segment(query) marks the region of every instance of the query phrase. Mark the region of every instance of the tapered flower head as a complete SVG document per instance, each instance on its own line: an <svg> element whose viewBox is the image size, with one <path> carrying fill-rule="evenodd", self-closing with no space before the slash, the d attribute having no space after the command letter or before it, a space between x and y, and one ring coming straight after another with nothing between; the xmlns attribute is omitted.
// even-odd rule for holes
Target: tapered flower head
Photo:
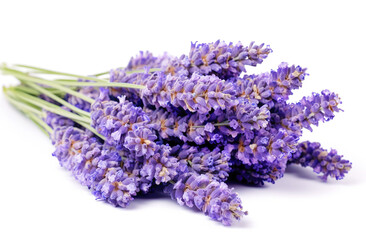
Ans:
<svg viewBox="0 0 366 240"><path fill-rule="evenodd" d="M349 172L352 167L352 163L350 161L343 159L343 156L337 154L337 151L334 149L328 151L322 148L318 142L312 142L306 141L299 144L297 150L289 161L289 163L294 163L299 164L304 167L309 167L313 168L314 172L318 174L323 174L320 178L326 181L328 177L334 178L338 180L343 179L345 175Z"/></svg>
<svg viewBox="0 0 366 240"><path fill-rule="evenodd" d="M170 190L171 197L176 200L181 205L187 206L191 208L195 208L201 211L212 219L221 222L225 225L231 225L233 219L240 219L247 212L243 212L242 208L241 201L237 194L224 183L222 181L221 183L211 179L205 175L199 175L192 173L187 173L180 176L178 180Z"/></svg>

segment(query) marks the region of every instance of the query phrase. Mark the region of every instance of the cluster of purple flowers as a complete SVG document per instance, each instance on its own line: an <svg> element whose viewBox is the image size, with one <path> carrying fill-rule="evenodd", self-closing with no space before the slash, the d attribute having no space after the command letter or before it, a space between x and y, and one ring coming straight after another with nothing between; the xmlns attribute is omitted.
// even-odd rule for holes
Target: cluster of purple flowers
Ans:
<svg viewBox="0 0 366 240"><path fill-rule="evenodd" d="M125 207L137 194L146 193L154 189L162 189L181 205L198 209L211 218L227 225L246 214L238 195L225 183L229 178L246 184L262 185L266 182L273 183L284 175L287 164L294 164L312 167L316 173L323 173L323 179L330 177L341 180L351 168L351 163L343 158L334 150L327 152L318 143L298 142L304 128L310 130L319 123L332 119L335 112L339 112L341 102L338 95L327 90L305 97L295 104L287 102L293 91L301 87L306 76L306 68L281 62L277 69L265 73L248 75L245 67L260 64L272 51L268 45L251 43L247 46L218 41L213 43L203 44L192 43L189 54L178 57L166 55L156 57L149 52L141 52L130 60L126 68L111 70L109 81L115 83L126 83L144 85L143 89L111 87L102 88L82 87L78 91L96 101L92 104L67 93L65 100L90 114L91 126L97 132L98 136L71 120L48 111L44 120L54 131L52 141L56 148L54 153L63 167L71 171L75 178L90 189L96 197L117 206Z"/></svg>
<svg viewBox="0 0 366 240"><path fill-rule="evenodd" d="M333 149L329 152L322 148L318 142L312 142L306 141L299 144L296 150L288 164L299 164L304 167L309 167L313 168L314 172L318 174L322 174L321 179L325 180L329 177L335 178L338 180L343 179L346 173L350 170L352 166L351 162L342 158L343 156L337 154L337 150Z"/></svg>

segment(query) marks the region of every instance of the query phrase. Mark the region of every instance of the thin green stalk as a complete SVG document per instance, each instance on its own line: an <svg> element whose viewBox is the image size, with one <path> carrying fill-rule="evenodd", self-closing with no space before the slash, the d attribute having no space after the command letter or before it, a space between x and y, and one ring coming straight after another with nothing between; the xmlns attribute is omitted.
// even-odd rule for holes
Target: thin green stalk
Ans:
<svg viewBox="0 0 366 240"><path fill-rule="evenodd" d="M21 85L18 85L11 88L17 89L26 93L28 93L35 96L38 96L42 93L34 89L28 87L23 84L19 84ZM47 91L52 93L56 95L61 98L63 98L65 94L64 92L54 88L45 88ZM19 79L17 79L20 81L23 81Z"/></svg>
<svg viewBox="0 0 366 240"><path fill-rule="evenodd" d="M50 137L51 133L48 133L46 129L39 124L36 120L32 118L32 115L28 114L30 113L24 112L25 115L31 120L32 120L33 124L34 122L37 127L38 125L38 127L43 133L49 137Z"/></svg>
<svg viewBox="0 0 366 240"><path fill-rule="evenodd" d="M42 127L42 128L46 130L49 135L52 135L53 131L53 129L41 119L39 117L34 114L25 112L26 115L33 121L38 125Z"/></svg>
<svg viewBox="0 0 366 240"><path fill-rule="evenodd" d="M41 68L39 68L31 66L19 64L16 64L15 66L24 68L36 70L47 74L57 75L68 76L79 78L83 79L90 80L98 82L104 82L106 81L95 77L88 76L84 76L80 75L67 73L50 70Z"/></svg>
<svg viewBox="0 0 366 240"><path fill-rule="evenodd" d="M70 94L80 98L90 103L93 103L94 101L93 99L86 96L76 91L70 89L59 84L55 82L36 77L30 76L22 72L12 69L5 67L1 68L5 74L6 73L14 76L22 80L23 81L36 83L51 86Z"/></svg>
<svg viewBox="0 0 366 240"><path fill-rule="evenodd" d="M18 85L14 87L12 87L26 93L30 94L34 96L39 96L40 92L39 92L34 89L27 87L23 85Z"/></svg>
<svg viewBox="0 0 366 240"><path fill-rule="evenodd" d="M25 101L40 107L50 112L72 119L76 121L81 121L90 124L91 122L90 118L87 118L67 111L58 106L38 98L32 96L25 93L16 91L15 94L16 96L24 101Z"/></svg>
<svg viewBox="0 0 366 240"><path fill-rule="evenodd" d="M38 116L44 117L45 113L21 102L19 102L12 98L7 89L3 87L3 91L8 101L17 109L22 112L32 120L41 130L43 132L47 135L52 134L53 130Z"/></svg>
<svg viewBox="0 0 366 240"><path fill-rule="evenodd" d="M65 81L52 81L36 77L31 76L23 72L13 69L6 67L0 67L4 73L12 75L18 78L20 78L24 81L31 81L31 82L45 85L53 87L80 98L93 104L94 100L80 93L62 85L71 86L97 86L114 87L131 88L140 89L144 89L146 86L127 83L104 82L98 82L100 83L92 82L87 82Z"/></svg>
<svg viewBox="0 0 366 240"><path fill-rule="evenodd" d="M66 101L59 97L48 91L44 88L41 87L36 84L32 83L28 83L26 84L33 88L56 101L62 105L63 105L67 107L75 112L79 114L90 118L90 113L85 111L78 108Z"/></svg>
<svg viewBox="0 0 366 240"><path fill-rule="evenodd" d="M59 81L54 81L58 83L57 84L61 85L70 86L86 86L105 87L118 87L125 88L142 89L147 88L143 85L140 85L127 83L109 82L81 82L67 81L57 80Z"/></svg>
<svg viewBox="0 0 366 240"><path fill-rule="evenodd" d="M36 114L40 116L45 117L45 113L24 103L17 101L10 95L9 95L7 91L4 91L5 95L9 102L13 105L18 109L23 112L30 112Z"/></svg>
<svg viewBox="0 0 366 240"><path fill-rule="evenodd" d="M127 74L138 73L142 73L146 71L145 69L138 69L140 70L136 70L126 71ZM108 74L111 72L109 71L105 71L107 72L97 73L99 74L95 74L93 75L97 77ZM158 71L161 69L159 68L151 68L150 70L149 68L149 73ZM116 68L119 69L123 69L121 68Z"/></svg>
<svg viewBox="0 0 366 240"><path fill-rule="evenodd" d="M9 87L6 89L4 89L4 93L8 96L12 98L13 100L18 102L20 103L27 104L25 105L29 106L34 109L39 110L37 111L42 112L42 108L40 108L40 107L30 103L24 101L18 98L16 94L15 96L15 92L19 91L16 86L14 87ZM22 92L21 89L20 91Z"/></svg>

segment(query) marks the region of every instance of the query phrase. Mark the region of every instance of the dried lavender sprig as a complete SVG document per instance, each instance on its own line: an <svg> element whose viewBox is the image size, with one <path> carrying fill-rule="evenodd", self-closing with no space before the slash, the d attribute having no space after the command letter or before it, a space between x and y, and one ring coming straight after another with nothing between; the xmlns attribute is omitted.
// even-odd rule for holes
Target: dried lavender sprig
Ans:
<svg viewBox="0 0 366 240"><path fill-rule="evenodd" d="M156 145L154 141L157 137L152 133L150 129L145 126L148 120L147 117L141 108L133 106L133 104L125 99L125 97L121 97L118 102L112 101L110 100L107 89L101 89L101 93L92 106L91 113L92 126L101 134L106 137L106 141L111 145L113 145L120 149L124 147L137 152L142 155L146 155L150 156L154 154L155 146ZM144 138L144 141L140 140Z"/></svg>
<svg viewBox="0 0 366 240"><path fill-rule="evenodd" d="M241 182L257 185L262 185L266 182L276 183L274 182L280 178L283 177L288 159L296 149L298 140L298 136L290 131L283 129L278 130L269 126L265 129L256 130L253 132L248 132L233 141L233 143L226 145L226 150L231 153L232 157L231 161L232 165L232 169L230 176ZM234 143L238 140L239 144Z"/></svg>
<svg viewBox="0 0 366 240"><path fill-rule="evenodd" d="M191 112L197 112L201 114L206 114L213 109L225 109L231 105L235 95L235 92L232 84L224 81L213 75L211 76L205 76L195 73L190 78L167 75L167 76L162 73L157 74L154 74L145 81L146 88L142 90L140 96L144 102L145 105L152 105L157 108L160 107L167 108L169 104L175 107L180 107Z"/></svg>
<svg viewBox="0 0 366 240"><path fill-rule="evenodd" d="M174 137L179 139L184 142L193 142L199 145L201 145L207 142L216 142L220 134L222 140L228 136L235 137L239 134L243 134L245 131L254 129L258 130L267 126L270 115L267 105L263 105L259 109L257 101L248 100L243 98L237 98L234 106L224 111L220 110L216 111L211 114L204 115L197 113L188 114L184 116L180 116L175 112L170 112L163 108L161 108L154 110L145 110L150 119L152 128L158 132L160 137L164 139L168 139Z"/></svg>
<svg viewBox="0 0 366 240"><path fill-rule="evenodd" d="M200 145L204 143L207 134L206 130L203 125L201 128L198 124L201 124L197 118L198 114L188 115L180 117L174 112L168 112L165 108L160 108L156 110L152 110L146 109L147 116L150 118L150 122L149 126L157 132L159 137L167 140L171 138L175 138L179 139L184 142L194 142Z"/></svg>
<svg viewBox="0 0 366 240"><path fill-rule="evenodd" d="M272 162L279 159L286 159L291 152L295 151L298 139L297 135L282 129L266 128L252 133L248 133L239 137L238 143L233 143L226 146L229 148L229 152L233 152L238 160L240 160L245 164L249 164L249 165L258 163L260 161L265 161Z"/></svg>
<svg viewBox="0 0 366 240"><path fill-rule="evenodd" d="M179 164L178 159L170 154L172 148L168 144L164 145L165 144L156 145L155 153L151 157L145 158L140 157L140 161L144 163L140 173L145 178L150 181L154 180L155 184L159 185L161 183L167 183L173 180L173 179L178 173L177 169L179 168Z"/></svg>
<svg viewBox="0 0 366 240"><path fill-rule="evenodd" d="M335 178L336 180L340 180L344 178L345 174L349 172L352 167L352 163L348 160L344 160L342 155L338 155L335 149L328 151L322 148L319 142L312 142L306 141L299 144L296 151L288 161L289 164L298 164L304 167L311 167L315 173L319 174L323 174L320 178L325 181L326 181L328 177Z"/></svg>
<svg viewBox="0 0 366 240"><path fill-rule="evenodd" d="M180 162L186 162L187 165L191 167L192 171L193 171L199 174L204 174L220 182L225 181L228 177L231 170L231 163L229 162L230 158L230 153L217 147L212 150L206 147L192 146L185 144L181 146L178 145L173 148L171 155L175 156Z"/></svg>
<svg viewBox="0 0 366 240"><path fill-rule="evenodd" d="M257 130L263 129L267 127L270 117L270 113L268 105L264 105L260 106L257 100L243 98L243 97L236 98L237 104L229 108L224 111L219 111L215 112L217 122L222 122L226 121L229 122L230 129L225 125L219 128L220 132L224 135L228 135L234 138L240 134L244 134L248 131Z"/></svg>
<svg viewBox="0 0 366 240"><path fill-rule="evenodd" d="M81 184L85 185L96 195L98 199L102 199L116 206L126 207L137 193L136 179L130 177L116 163L115 158L116 155L112 152L104 151L103 145L94 137L89 133L73 127L62 127L55 130L52 139L56 149L53 155L59 159L60 165L72 172L75 178L79 180ZM107 165L102 163L104 161L113 162L106 168L102 168ZM95 175L96 172L103 172L103 174Z"/></svg>
<svg viewBox="0 0 366 240"><path fill-rule="evenodd" d="M242 210L242 204L240 199L237 194L224 183L222 181L221 183L211 179L205 175L200 175L193 173L184 173L186 174L180 175L176 183L172 186L166 187L166 192L170 193L171 197L177 201L181 205L187 206L191 208L195 208L201 211L212 219L220 222L227 226L231 225L233 219L239 220L242 216L248 214Z"/></svg>
<svg viewBox="0 0 366 240"><path fill-rule="evenodd" d="M172 57L165 53L164 55L157 57L153 56L153 54L148 51L142 52L144 51L140 51L139 54L134 57L131 57L131 58L125 70L129 72L135 70L149 68L149 69L160 68L162 64L167 61Z"/></svg>
<svg viewBox="0 0 366 240"><path fill-rule="evenodd" d="M301 87L306 75L306 68L302 68L294 65L290 66L287 63L283 62L278 67L277 71L272 70L270 73L263 73L256 75L246 75L242 78L233 78L228 80L233 83L236 88L237 93L237 97L241 97L258 100L261 104L267 104L271 109L276 103L280 103L288 100L289 96L292 95L292 90L297 89Z"/></svg>
<svg viewBox="0 0 366 240"><path fill-rule="evenodd" d="M231 159L232 166L232 170L230 173L230 177L240 182L245 184L258 185L264 185L265 182L275 183L278 179L282 178L285 172L286 166L288 159L284 158L277 159L271 162L269 161L259 161L253 164L243 164L243 162L235 158Z"/></svg>
<svg viewBox="0 0 366 240"><path fill-rule="evenodd" d="M253 41L249 46L245 47L240 43L235 44L231 43L227 44L223 41L218 40L214 43L204 43L198 44L192 42L190 52L188 56L183 56L179 59L171 61L169 65L163 67L167 72L172 73L182 72L180 68L185 67L190 74L197 73L204 75L215 74L223 79L239 76L241 72L246 72L245 65L255 66L261 63L267 56L272 51L268 45L264 48L264 44L256 45L255 46Z"/></svg>
<svg viewBox="0 0 366 240"><path fill-rule="evenodd" d="M272 118L275 126L284 128L295 133L300 136L301 134L301 129L305 128L312 131L312 125L318 126L319 122L329 121L335 117L334 113L336 112L343 111L338 107L342 102L338 95L328 90L323 90L321 94L317 93L313 93L311 96L302 98L299 103L291 104L286 104L279 108L273 116Z"/></svg>

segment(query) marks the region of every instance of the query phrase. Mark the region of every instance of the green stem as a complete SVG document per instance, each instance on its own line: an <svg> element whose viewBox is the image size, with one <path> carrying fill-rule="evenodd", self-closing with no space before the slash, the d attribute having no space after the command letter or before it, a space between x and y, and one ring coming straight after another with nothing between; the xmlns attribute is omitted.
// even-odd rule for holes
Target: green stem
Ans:
<svg viewBox="0 0 366 240"><path fill-rule="evenodd" d="M34 114L25 112L26 115L33 121L38 125L42 127L44 129L45 129L48 134L51 135L53 134L53 129L41 119L37 116Z"/></svg>
<svg viewBox="0 0 366 240"><path fill-rule="evenodd" d="M52 134L53 130L38 116L44 117L45 113L32 107L21 102L16 101L9 93L7 89L3 87L3 91L5 95L8 100L14 107L22 112L32 120L41 130L43 132L47 135Z"/></svg>
<svg viewBox="0 0 366 240"><path fill-rule="evenodd" d="M39 96L41 94L40 92L23 85L23 84L13 87L15 88L27 93L28 93L35 96ZM62 98L65 94L64 92L59 90L60 89L50 88L45 88L47 91L52 93ZM18 79L18 80L22 81L19 79Z"/></svg>
<svg viewBox="0 0 366 240"><path fill-rule="evenodd" d="M138 73L142 73L146 71L145 69L138 69L140 70L136 70L126 71L127 74ZM109 71L105 71L107 72L97 73L99 74L94 74L94 76L98 76L97 77L108 74L111 72ZM149 73L154 72L161 70L160 68L151 68L150 70L149 68ZM116 68L119 69L124 69L122 68Z"/></svg>
<svg viewBox="0 0 366 240"><path fill-rule="evenodd" d="M31 66L19 64L16 64L15 66L24 68L36 70L47 74L60 75L65 76L69 76L83 79L90 80L98 82L104 82L106 81L95 77L88 76L84 76L80 75L67 73L50 70L41 68L39 68Z"/></svg>
<svg viewBox="0 0 366 240"><path fill-rule="evenodd" d="M7 90L3 90L8 101L12 104L18 109L23 112L30 112L36 114L40 116L45 117L45 113L39 110L21 102L15 100L13 96L7 92L9 91Z"/></svg>
<svg viewBox="0 0 366 240"><path fill-rule="evenodd" d="M14 87L12 87L26 93L34 96L39 96L40 94L39 92L34 89L32 89L23 85L18 85Z"/></svg>
<svg viewBox="0 0 366 240"><path fill-rule="evenodd" d="M80 98L90 103L93 103L94 101L93 99L86 96L76 91L70 89L59 84L55 82L36 77L30 76L22 72L12 69L5 67L2 68L2 69L4 73L10 74L22 80L23 81L36 83L51 86L70 94Z"/></svg>
<svg viewBox="0 0 366 240"><path fill-rule="evenodd" d="M27 83L29 86L33 88L51 98L61 104L67 107L75 112L79 114L90 118L90 113L85 111L78 108L66 101L59 97L48 91L44 88L41 87L36 84L32 83Z"/></svg>
<svg viewBox="0 0 366 240"><path fill-rule="evenodd" d="M46 129L40 125L36 120L31 117L34 116L29 113L25 112L23 113L31 120L33 120L31 121L37 125L35 126L39 126L38 127L43 133L49 137L50 137L51 134L46 131L48 130L44 130Z"/></svg>
<svg viewBox="0 0 366 240"><path fill-rule="evenodd" d="M116 87L129 88L140 89L144 89L146 86L140 85L127 83L105 82L89 82L65 81L52 81L36 77L31 76L23 72L3 66L0 69L2 69L4 73L12 75L18 78L20 78L24 81L28 81L53 87L80 98L93 104L94 100L80 93L62 85L71 86L95 86Z"/></svg>
<svg viewBox="0 0 366 240"><path fill-rule="evenodd" d="M43 100L27 94L19 91L15 91L15 95L22 100L30 103L40 107L43 109L54 113L71 119L77 121L81 121L90 124L91 122L90 118L87 118L67 111L56 105Z"/></svg>
<svg viewBox="0 0 366 240"><path fill-rule="evenodd" d="M142 89L147 88L143 85L140 85L127 83L109 82L81 82L67 81L57 80L59 81L54 81L58 83L57 84L61 85L70 86L86 86L105 87L118 87L125 88Z"/></svg>

